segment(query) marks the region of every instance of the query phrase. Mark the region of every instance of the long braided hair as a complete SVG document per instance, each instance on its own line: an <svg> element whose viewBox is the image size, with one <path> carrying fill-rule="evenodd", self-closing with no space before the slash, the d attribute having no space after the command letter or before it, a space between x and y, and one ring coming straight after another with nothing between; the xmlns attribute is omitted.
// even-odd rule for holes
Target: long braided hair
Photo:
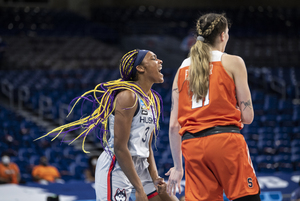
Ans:
<svg viewBox="0 0 300 201"><path fill-rule="evenodd" d="M200 17L197 21L196 26L197 36L203 37L203 41L199 40L192 46L190 52L191 64L189 68L189 73L188 77L189 83L189 91L192 92L196 99L198 101L206 96L209 86L209 79L211 51L210 46L214 45L217 35L221 33L225 30L228 25L228 21L224 14L209 13Z"/></svg>
<svg viewBox="0 0 300 201"><path fill-rule="evenodd" d="M74 139L68 144L70 144L79 138L83 136L82 149L85 153L90 153L84 149L84 145L87 135L96 129L99 129L99 138L102 145L107 144L108 126L108 117L111 115L115 108L115 99L118 92L122 90L129 90L136 94L136 98L135 105L137 102L139 96L147 108L152 110L154 122L155 122L155 128L154 132L155 140L159 129L159 120L161 112L161 108L162 98L157 92L152 89L149 98L147 94L133 81L137 81L137 74L134 65L135 61L140 50L136 49L126 53L121 59L119 67L120 71L121 79L120 79L98 84L94 89L86 92L82 95L74 99L71 103L75 101L75 102L69 112L68 116L72 113L73 109L80 100L93 102L93 110L90 115L67 124L57 127L46 134L36 139L37 140L50 135L54 135L52 141L57 138L61 134L66 135L66 133L83 128L83 131Z"/></svg>

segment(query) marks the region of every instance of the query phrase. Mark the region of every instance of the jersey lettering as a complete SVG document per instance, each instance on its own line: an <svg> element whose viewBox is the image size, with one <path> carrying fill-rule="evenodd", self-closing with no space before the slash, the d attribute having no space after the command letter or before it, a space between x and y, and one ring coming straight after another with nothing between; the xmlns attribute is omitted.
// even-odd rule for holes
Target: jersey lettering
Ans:
<svg viewBox="0 0 300 201"><path fill-rule="evenodd" d="M153 123L153 121L152 117L147 117L149 118L140 116L140 123L144 123L151 124Z"/></svg>
<svg viewBox="0 0 300 201"><path fill-rule="evenodd" d="M208 90L206 95L205 98L204 102L203 104L203 99L199 99L201 100L197 101L195 95L193 95L192 100L192 109L193 109L205 106L209 104L209 90Z"/></svg>

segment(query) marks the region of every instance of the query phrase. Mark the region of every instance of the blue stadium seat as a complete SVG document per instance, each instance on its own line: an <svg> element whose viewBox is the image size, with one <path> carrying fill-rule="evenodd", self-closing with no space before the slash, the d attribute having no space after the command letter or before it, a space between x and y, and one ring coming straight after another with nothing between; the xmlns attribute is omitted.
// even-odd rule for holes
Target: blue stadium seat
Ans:
<svg viewBox="0 0 300 201"><path fill-rule="evenodd" d="M275 169L273 163L274 163L273 158L273 156L269 155L260 155L256 157L257 167L258 165L258 171L267 173L271 173L275 172Z"/></svg>
<svg viewBox="0 0 300 201"><path fill-rule="evenodd" d="M291 150L291 154L294 155L300 155L300 147L292 147Z"/></svg>
<svg viewBox="0 0 300 201"><path fill-rule="evenodd" d="M260 131L259 135L258 133L258 140L261 141L274 140L274 133L273 133L269 131L269 132L263 129L263 131ZM269 126L268 128L270 128ZM271 128L270 130L272 130Z"/></svg>
<svg viewBox="0 0 300 201"><path fill-rule="evenodd" d="M271 155L275 154L276 151L274 145L274 141L272 140L260 140L262 141L258 141L257 145L258 149L261 154L271 154Z"/></svg>
<svg viewBox="0 0 300 201"><path fill-rule="evenodd" d="M291 155L283 154L279 154L274 156L274 164L275 162L274 167L279 171L288 172L292 172L293 170L293 164L291 162Z"/></svg>
<svg viewBox="0 0 300 201"><path fill-rule="evenodd" d="M300 147L300 139L294 139L291 143L291 147Z"/></svg>
<svg viewBox="0 0 300 201"><path fill-rule="evenodd" d="M281 154L290 154L291 152L290 140L286 139L287 140L283 139L279 139L274 141L274 146L276 150L276 153Z"/></svg>
<svg viewBox="0 0 300 201"><path fill-rule="evenodd" d="M88 167L86 166L82 166L75 163L77 162L74 162L70 164L69 167L69 171L71 175L72 175L74 179L79 180L84 180L84 170Z"/></svg>
<svg viewBox="0 0 300 201"><path fill-rule="evenodd" d="M296 171L300 171L300 154L292 154L291 158L292 164L293 162L294 170Z"/></svg>
<svg viewBox="0 0 300 201"><path fill-rule="evenodd" d="M248 146L249 151L251 156L257 156L259 153L259 151L257 147L257 141L253 140L247 140L246 142Z"/></svg>

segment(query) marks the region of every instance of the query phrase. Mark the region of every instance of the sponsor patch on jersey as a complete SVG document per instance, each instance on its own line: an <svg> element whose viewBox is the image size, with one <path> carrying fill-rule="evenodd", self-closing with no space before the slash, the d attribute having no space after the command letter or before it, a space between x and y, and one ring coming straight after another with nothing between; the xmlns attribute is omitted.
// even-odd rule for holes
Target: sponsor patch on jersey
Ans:
<svg viewBox="0 0 300 201"><path fill-rule="evenodd" d="M114 197L115 201L125 201L126 199L126 193L125 189L121 190L120 191L119 187L115 193Z"/></svg>
<svg viewBox="0 0 300 201"><path fill-rule="evenodd" d="M140 103L142 110L147 110L147 108L143 101L141 100L140 99Z"/></svg>
<svg viewBox="0 0 300 201"><path fill-rule="evenodd" d="M147 110L143 110L142 108L142 115L148 115L148 111Z"/></svg>

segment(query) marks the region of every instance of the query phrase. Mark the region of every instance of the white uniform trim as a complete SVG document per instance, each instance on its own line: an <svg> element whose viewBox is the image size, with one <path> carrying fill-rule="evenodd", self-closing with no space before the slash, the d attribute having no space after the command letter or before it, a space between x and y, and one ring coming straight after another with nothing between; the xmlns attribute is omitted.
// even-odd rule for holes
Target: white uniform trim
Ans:
<svg viewBox="0 0 300 201"><path fill-rule="evenodd" d="M182 63L180 67L181 68L188 66L190 66L191 62L190 56L189 58L185 59Z"/></svg>
<svg viewBox="0 0 300 201"><path fill-rule="evenodd" d="M224 53L219 51L212 51L211 54L211 62L214 62L221 61L221 58Z"/></svg>
<svg viewBox="0 0 300 201"><path fill-rule="evenodd" d="M211 54L211 62L214 62L221 61L222 56L224 53L220 51L212 51ZM190 66L191 62L190 56L189 58L185 59L182 63L180 67L181 68L188 66Z"/></svg>

